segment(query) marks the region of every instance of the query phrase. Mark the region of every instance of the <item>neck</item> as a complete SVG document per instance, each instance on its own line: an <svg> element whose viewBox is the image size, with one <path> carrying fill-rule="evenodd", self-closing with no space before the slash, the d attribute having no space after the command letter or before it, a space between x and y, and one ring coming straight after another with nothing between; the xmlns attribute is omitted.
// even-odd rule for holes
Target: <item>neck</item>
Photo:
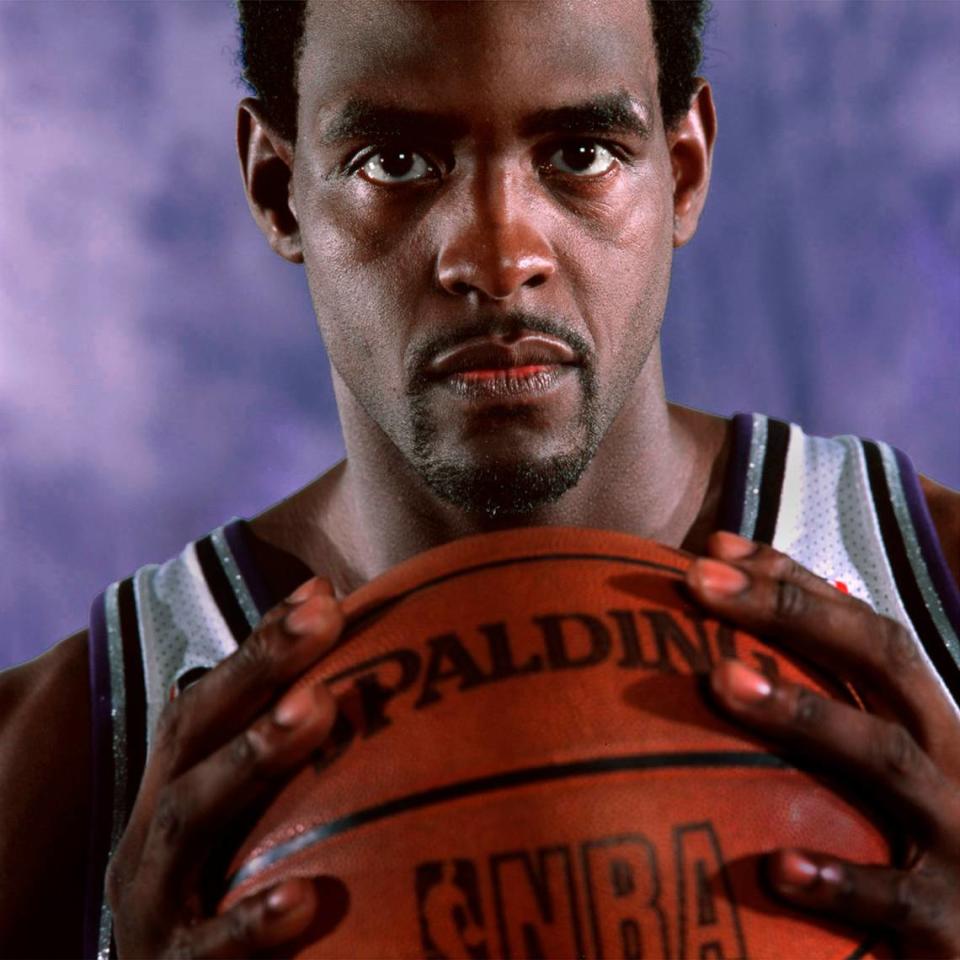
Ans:
<svg viewBox="0 0 960 960"><path fill-rule="evenodd" d="M422 481L399 450L359 406L354 397L336 377L337 394L348 454L346 462L305 490L297 514L314 534L298 537L297 551L313 570L331 571L339 590L349 590L419 552L460 537L517 525L569 525L619 530L696 551L711 528L719 497L719 481L726 437L725 420L666 403L659 354L654 349L633 392L612 423L580 482L555 502L517 520L501 521L465 512L437 498Z"/></svg>

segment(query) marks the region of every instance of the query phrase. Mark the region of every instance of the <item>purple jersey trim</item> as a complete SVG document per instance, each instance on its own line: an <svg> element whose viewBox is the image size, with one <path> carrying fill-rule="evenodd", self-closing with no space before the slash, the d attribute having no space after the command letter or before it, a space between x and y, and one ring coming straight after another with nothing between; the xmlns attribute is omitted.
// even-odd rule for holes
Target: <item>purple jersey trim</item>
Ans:
<svg viewBox="0 0 960 960"><path fill-rule="evenodd" d="M89 679L91 700L91 738L92 754L91 817L87 865L87 878L84 895L84 956L95 959L99 948L99 930L104 888L104 878L111 841L114 802L113 791L113 742L110 671L105 614L105 591L97 596L91 606L88 634Z"/></svg>
<svg viewBox="0 0 960 960"><path fill-rule="evenodd" d="M896 448L892 448L895 455L906 500L927 569L942 604L947 617L956 632L960 635L960 590L951 573L942 552L942 547L915 469L909 457Z"/></svg>
<svg viewBox="0 0 960 960"><path fill-rule="evenodd" d="M729 458L726 468L716 529L736 533L740 532L743 516L750 451L753 428L753 415L748 413L736 413L731 420L732 437Z"/></svg>
<svg viewBox="0 0 960 960"><path fill-rule="evenodd" d="M271 609L279 600L273 598L257 565L249 541L250 534L246 519L235 519L223 527L224 535L248 590L261 616Z"/></svg>

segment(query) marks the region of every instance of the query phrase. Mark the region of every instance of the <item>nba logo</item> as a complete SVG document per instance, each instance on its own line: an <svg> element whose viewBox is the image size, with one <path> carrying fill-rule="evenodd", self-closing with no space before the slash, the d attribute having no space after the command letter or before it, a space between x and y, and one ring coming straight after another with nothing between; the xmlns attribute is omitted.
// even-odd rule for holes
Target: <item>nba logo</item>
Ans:
<svg viewBox="0 0 960 960"><path fill-rule="evenodd" d="M472 960L486 960L490 956L485 935L483 914L476 865L469 859L454 859L446 861L432 861L419 864L416 870L415 884L422 946L426 960L446 960L453 957L468 957Z"/></svg>

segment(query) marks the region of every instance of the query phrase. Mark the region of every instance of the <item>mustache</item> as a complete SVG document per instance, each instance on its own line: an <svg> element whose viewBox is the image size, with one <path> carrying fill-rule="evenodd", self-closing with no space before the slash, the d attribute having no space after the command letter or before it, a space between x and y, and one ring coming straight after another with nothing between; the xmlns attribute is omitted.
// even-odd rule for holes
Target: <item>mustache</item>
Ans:
<svg viewBox="0 0 960 960"><path fill-rule="evenodd" d="M465 341L479 337L500 337L506 339L524 332L543 333L560 339L570 346L583 366L588 368L592 366L593 351L590 345L568 322L557 316L518 310L507 313L500 312L486 316L482 315L473 317L470 321L429 339L413 348L408 366L411 372L409 393L417 393L432 381L427 372L431 363L437 355L456 346Z"/></svg>

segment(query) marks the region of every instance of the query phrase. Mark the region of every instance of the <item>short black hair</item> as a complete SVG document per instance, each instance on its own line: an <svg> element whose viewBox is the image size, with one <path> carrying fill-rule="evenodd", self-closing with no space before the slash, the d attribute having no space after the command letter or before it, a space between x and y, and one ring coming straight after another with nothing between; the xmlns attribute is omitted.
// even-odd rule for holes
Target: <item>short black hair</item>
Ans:
<svg viewBox="0 0 960 960"><path fill-rule="evenodd" d="M266 114L282 136L289 140L295 139L298 98L296 76L304 36L306 0L236 0L240 41L238 60L242 79L252 93L263 103ZM669 129L686 114L696 87L696 77L702 55L702 35L710 0L648 0L652 18L654 41L658 64L658 87L661 111L665 126Z"/></svg>

